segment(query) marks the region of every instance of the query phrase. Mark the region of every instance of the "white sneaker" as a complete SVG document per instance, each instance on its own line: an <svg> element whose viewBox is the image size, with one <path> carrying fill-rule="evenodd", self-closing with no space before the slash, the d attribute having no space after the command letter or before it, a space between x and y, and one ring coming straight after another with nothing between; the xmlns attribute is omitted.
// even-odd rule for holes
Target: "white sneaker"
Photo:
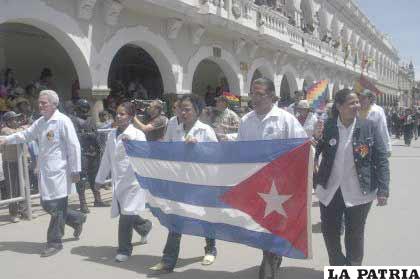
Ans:
<svg viewBox="0 0 420 279"><path fill-rule="evenodd" d="M18 223L20 221L18 217L16 216L12 216L10 219L11 222L14 223Z"/></svg>
<svg viewBox="0 0 420 279"><path fill-rule="evenodd" d="M115 258L115 261L120 262L124 262L128 260L129 256L121 254L117 254Z"/></svg>
<svg viewBox="0 0 420 279"><path fill-rule="evenodd" d="M206 254L203 258L202 262L200 263L203 265L210 265L214 263L216 258L217 257L211 254Z"/></svg>

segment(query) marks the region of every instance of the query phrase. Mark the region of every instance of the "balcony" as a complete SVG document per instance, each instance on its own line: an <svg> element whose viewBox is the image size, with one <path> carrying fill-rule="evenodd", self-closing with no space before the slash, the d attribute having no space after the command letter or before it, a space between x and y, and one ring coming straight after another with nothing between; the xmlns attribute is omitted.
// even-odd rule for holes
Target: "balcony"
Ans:
<svg viewBox="0 0 420 279"><path fill-rule="evenodd" d="M317 22L307 28L302 28L304 24L295 20L291 17L287 17L287 13L282 1L279 1L280 5L274 8L263 5L258 5L252 0L143 0L156 11L156 7L160 7L181 13L189 18L190 23L206 25L206 28L212 28L212 25L217 26L235 33L235 36L239 36L250 42L264 42L264 46L271 48L275 51L280 50L285 50L291 51L298 55L302 55L311 60L341 67L350 71L357 73L361 73L360 60L355 66L353 63L354 57L348 57L346 64L344 60L345 55L342 47L339 43L334 47L331 38L321 40L318 35L319 23ZM145 4L137 0L126 0L122 3L128 8L134 10L145 10ZM372 66L368 75L372 78L376 78L375 68Z"/></svg>

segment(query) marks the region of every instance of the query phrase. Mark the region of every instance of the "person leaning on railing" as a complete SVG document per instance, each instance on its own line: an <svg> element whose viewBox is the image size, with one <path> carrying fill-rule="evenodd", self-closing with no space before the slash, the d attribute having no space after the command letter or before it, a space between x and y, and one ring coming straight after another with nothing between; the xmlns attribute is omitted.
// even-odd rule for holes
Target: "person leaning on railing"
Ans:
<svg viewBox="0 0 420 279"><path fill-rule="evenodd" d="M17 145L8 145L6 146L1 146L2 157L3 161L3 168L5 180L4 193L6 198L14 198L19 197L20 193L19 189L18 160L18 152ZM9 111L3 115L3 121L5 125L2 129L0 135L5 136L10 135L19 131L22 131L23 129L19 127L18 118L22 115L17 114L13 111ZM10 220L15 223L19 221L18 217L19 214L23 214L22 209L22 204L17 202L9 204L9 208Z"/></svg>

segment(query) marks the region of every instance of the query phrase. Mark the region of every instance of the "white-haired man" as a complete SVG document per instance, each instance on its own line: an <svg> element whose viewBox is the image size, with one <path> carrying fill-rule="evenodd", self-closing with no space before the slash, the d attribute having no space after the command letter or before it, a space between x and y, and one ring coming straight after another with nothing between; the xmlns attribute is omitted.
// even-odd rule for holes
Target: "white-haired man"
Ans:
<svg viewBox="0 0 420 279"><path fill-rule="evenodd" d="M81 162L81 151L76 132L71 120L66 116L58 111L59 99L57 93L51 90L44 90L40 92L38 101L39 109L42 117L37 120L26 130L4 137L0 137L0 145L5 144L18 144L37 140L39 147L39 170L38 181L41 197L41 203L45 211L49 213L51 217L47 235L47 245L40 255L43 257L51 256L59 252L62 248L62 238L64 234L64 228L66 224L74 228L74 235L77 239L81 233L83 224L86 220L86 215L68 208L68 196L72 191L72 183L76 182L80 180Z"/></svg>

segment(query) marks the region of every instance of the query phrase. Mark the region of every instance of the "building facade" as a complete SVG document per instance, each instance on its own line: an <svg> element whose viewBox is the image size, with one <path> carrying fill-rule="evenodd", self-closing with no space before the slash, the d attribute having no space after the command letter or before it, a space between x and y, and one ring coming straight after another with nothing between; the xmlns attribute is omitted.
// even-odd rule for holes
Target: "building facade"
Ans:
<svg viewBox="0 0 420 279"><path fill-rule="evenodd" d="M288 0L266 1L239 0L0 0L0 68L13 67L17 79L23 84L36 80L42 67L52 68L57 89L64 99L69 99L74 82L78 79L81 94L93 102L97 111L101 109L102 101L117 82L128 85L135 80L142 84L150 97L158 97L170 93L182 94L193 93L204 95L208 88L225 87L231 92L247 98L252 80L260 76L267 76L275 82L277 95L284 101L290 100L294 91L303 89L318 80L327 79L330 83L329 89L331 97L340 89L353 86L354 82L362 73L378 85L385 94L378 99L381 104L390 104L398 100L401 92L399 58L397 51L383 34L378 31L352 0Z"/></svg>

